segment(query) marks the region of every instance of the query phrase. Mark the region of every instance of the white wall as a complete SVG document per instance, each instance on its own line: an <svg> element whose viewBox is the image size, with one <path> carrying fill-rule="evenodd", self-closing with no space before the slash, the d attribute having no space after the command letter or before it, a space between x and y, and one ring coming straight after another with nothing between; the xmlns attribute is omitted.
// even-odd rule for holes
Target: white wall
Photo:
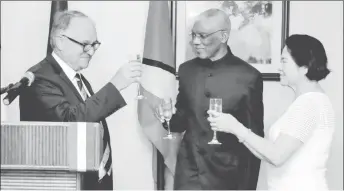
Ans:
<svg viewBox="0 0 344 191"><path fill-rule="evenodd" d="M342 119L343 111L343 92L343 59L342 55L343 47L342 2L299 2L291 1L290 34L297 33L306 33L318 38L324 45L329 58L329 66L333 71L322 85L330 97L336 110L337 120L337 127L331 155L329 160L328 181L331 189L343 189L343 150L343 123ZM102 44L92 60L89 68L84 72L96 91L102 87L112 76L121 64L125 63L127 56L142 51L144 28L148 2L85 2L69 1L69 9L75 9L85 12L97 23L98 37ZM18 80L25 71L44 57L46 51L50 10L50 2L1 2L1 87ZM135 95L136 95L136 86L132 86L123 93L129 105L107 119L110 127L113 149L116 154L114 162L116 189L153 189L151 153L152 148L141 132L137 124ZM276 82L264 82L265 127L267 131L272 123L281 115L294 98L293 92L289 89L281 86ZM5 113L2 105L1 120L14 121L19 120L18 99L7 108ZM258 185L259 189L266 189L265 168L263 164Z"/></svg>
<svg viewBox="0 0 344 191"><path fill-rule="evenodd" d="M1 87L18 81L28 68L43 59L46 53L48 38L50 7L50 2L16 2L5 2L1 1L1 77ZM1 102L2 112L4 109L7 113L5 120L3 114L1 114L1 119L4 120L19 121L18 98L8 107L4 106L2 102L4 95L1 95Z"/></svg>

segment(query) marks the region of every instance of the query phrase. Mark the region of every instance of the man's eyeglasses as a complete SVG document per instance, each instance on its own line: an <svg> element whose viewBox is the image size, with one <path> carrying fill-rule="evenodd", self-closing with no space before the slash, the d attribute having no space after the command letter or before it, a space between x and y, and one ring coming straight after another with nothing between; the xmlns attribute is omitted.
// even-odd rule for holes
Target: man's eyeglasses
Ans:
<svg viewBox="0 0 344 191"><path fill-rule="evenodd" d="M203 34L205 33L201 34L200 34L192 32L190 34L193 41L196 37L200 39L200 40L204 40L210 36L220 31L225 31L224 29L220 29L220 30L215 31L211 33Z"/></svg>
<svg viewBox="0 0 344 191"><path fill-rule="evenodd" d="M77 41L72 38L69 37L65 35L61 35L67 38L71 41L82 46L83 46L83 50L84 52L88 52L88 51L92 49L90 48L94 48L94 51L98 49L101 43L98 41L97 40L91 44L82 43Z"/></svg>

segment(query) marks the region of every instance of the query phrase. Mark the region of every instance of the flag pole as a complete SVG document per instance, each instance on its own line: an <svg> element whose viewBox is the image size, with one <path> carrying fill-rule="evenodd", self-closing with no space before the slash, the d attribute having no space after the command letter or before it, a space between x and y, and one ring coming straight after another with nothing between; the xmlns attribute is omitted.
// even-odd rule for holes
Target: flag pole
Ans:
<svg viewBox="0 0 344 191"><path fill-rule="evenodd" d="M162 155L157 148L157 189L160 190L164 190L165 179L164 176L165 168L164 159Z"/></svg>
<svg viewBox="0 0 344 191"><path fill-rule="evenodd" d="M173 61L176 67L176 35L177 29L176 31L177 24L176 26L177 20L177 15L176 17L177 11L177 1L170 1L170 11L171 27L172 41L173 57ZM157 189L160 190L165 190L165 163L163 155L160 153L158 149L157 150ZM177 72L178 71L175 71L176 79L178 79Z"/></svg>
<svg viewBox="0 0 344 191"><path fill-rule="evenodd" d="M162 155L158 149L157 150L157 190L165 190L165 164L163 155ZM171 32L172 36L173 34L173 15L174 17L173 10L173 2L175 1L170 1L170 19L172 20L171 25L172 34Z"/></svg>
<svg viewBox="0 0 344 191"><path fill-rule="evenodd" d="M155 182L155 189L158 190L172 189L174 180L176 154L181 137L178 136L176 141L171 142L167 140L162 140L162 137L166 135L166 128L163 128L161 121L154 116L154 112L152 109L157 107L161 101L161 97L175 97L175 89L176 85L175 76L175 61L173 35L174 24L170 24L175 15L174 14L175 4L171 1L150 1L146 26L144 42L144 53L142 62L145 64L145 75L141 80L142 84L141 89L146 98L145 100L138 101L138 118L139 122L142 127L144 132L157 150L154 149L153 156L153 174ZM170 84L170 88L166 88L166 83ZM161 26L157 26L157 22L161 24ZM158 76L161 81L156 77Z"/></svg>
<svg viewBox="0 0 344 191"><path fill-rule="evenodd" d="M51 54L52 52L52 47L50 45L50 34L52 27L52 25L54 21L54 17L57 12L66 10L68 9L68 5L67 1L51 1L51 10L50 19L49 30L48 41L47 50L47 54Z"/></svg>

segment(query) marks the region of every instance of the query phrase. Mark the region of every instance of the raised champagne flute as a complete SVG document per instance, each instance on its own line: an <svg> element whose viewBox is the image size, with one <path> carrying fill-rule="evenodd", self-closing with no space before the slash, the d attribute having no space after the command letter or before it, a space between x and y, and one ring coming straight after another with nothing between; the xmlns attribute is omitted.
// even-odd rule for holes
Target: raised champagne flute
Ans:
<svg viewBox="0 0 344 191"><path fill-rule="evenodd" d="M140 100L145 98L144 97L143 95L142 95L140 90L141 88L140 89L141 84L139 81L137 86L138 88L138 93L136 99ZM133 61L136 61L141 63L142 62L140 54L137 54L136 56L136 60ZM130 60L131 63L133 60Z"/></svg>
<svg viewBox="0 0 344 191"><path fill-rule="evenodd" d="M162 99L161 106L162 106L164 119L165 119L167 123L168 129L167 128L168 132L167 135L164 136L163 139L175 139L176 137L171 133L170 126L170 121L172 117L173 113L173 109L172 100L171 98L164 98L166 99Z"/></svg>
<svg viewBox="0 0 344 191"><path fill-rule="evenodd" d="M220 98L210 98L209 106L209 110L215 111L221 113L222 111L222 99ZM221 144L217 139L217 133L218 132L214 131L213 137L211 141L207 143L210 144Z"/></svg>

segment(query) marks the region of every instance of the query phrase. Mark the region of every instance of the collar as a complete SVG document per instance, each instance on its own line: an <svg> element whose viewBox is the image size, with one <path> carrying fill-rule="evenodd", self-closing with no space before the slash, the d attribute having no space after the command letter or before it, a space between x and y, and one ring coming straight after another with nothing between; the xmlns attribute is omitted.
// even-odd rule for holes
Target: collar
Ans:
<svg viewBox="0 0 344 191"><path fill-rule="evenodd" d="M229 46L227 44L227 53L221 58L217 60L213 61L210 62L216 63L220 63L225 60L229 58L229 57L233 55Z"/></svg>
<svg viewBox="0 0 344 191"><path fill-rule="evenodd" d="M60 66L61 67L63 71L70 80L71 81L73 81L77 73L76 71L75 71L66 63L54 52L52 52L52 55L53 57Z"/></svg>
<svg viewBox="0 0 344 191"><path fill-rule="evenodd" d="M230 58L234 55L233 54L229 46L227 44L227 52L224 56L217 60L211 61L209 58L205 59L200 59L202 63L206 65L213 66L214 64L221 63L221 62Z"/></svg>

